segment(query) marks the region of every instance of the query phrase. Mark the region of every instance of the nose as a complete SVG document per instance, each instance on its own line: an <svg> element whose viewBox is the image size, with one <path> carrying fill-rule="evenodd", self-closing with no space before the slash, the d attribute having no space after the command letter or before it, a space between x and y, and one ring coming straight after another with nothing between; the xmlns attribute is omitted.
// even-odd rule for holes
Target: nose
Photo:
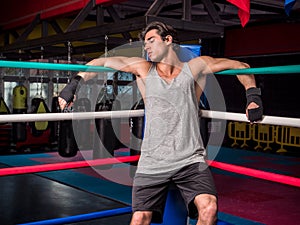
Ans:
<svg viewBox="0 0 300 225"><path fill-rule="evenodd" d="M146 51L150 48L148 44L146 42L144 45L144 50Z"/></svg>
<svg viewBox="0 0 300 225"><path fill-rule="evenodd" d="M144 50L146 51L150 49L150 45L148 41L145 41L144 44Z"/></svg>

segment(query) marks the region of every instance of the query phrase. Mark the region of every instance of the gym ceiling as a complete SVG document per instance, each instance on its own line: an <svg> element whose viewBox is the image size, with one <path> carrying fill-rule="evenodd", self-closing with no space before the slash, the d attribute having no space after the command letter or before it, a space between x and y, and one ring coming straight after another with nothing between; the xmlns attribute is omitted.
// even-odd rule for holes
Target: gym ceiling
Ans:
<svg viewBox="0 0 300 225"><path fill-rule="evenodd" d="M9 0L1 3L0 14L0 59L13 60L30 60L42 58L67 58L68 48L71 44L72 58L78 60L86 60L101 55L104 51L106 43L108 49L112 49L123 44L138 40L138 34L145 25L152 21L162 21L173 25L178 31L180 42L191 42L197 43L202 39L210 39L223 37L226 29L234 27L242 28L238 15L238 8L225 0L105 0ZM289 16L284 9L284 0L251 0L251 10L250 19L246 27L254 26L258 24L299 23L300 19L300 0L296 2Z"/></svg>

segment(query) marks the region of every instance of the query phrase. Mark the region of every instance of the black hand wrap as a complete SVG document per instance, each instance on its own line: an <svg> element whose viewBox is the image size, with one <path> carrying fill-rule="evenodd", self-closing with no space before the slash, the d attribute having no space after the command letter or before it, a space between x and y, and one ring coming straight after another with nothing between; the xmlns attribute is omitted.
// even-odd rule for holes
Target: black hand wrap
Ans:
<svg viewBox="0 0 300 225"><path fill-rule="evenodd" d="M71 82L66 85L60 93L59 96L60 97L62 98L68 103L72 102L77 88L80 88L80 83L83 79L82 77L77 75L71 81Z"/></svg>
<svg viewBox="0 0 300 225"><path fill-rule="evenodd" d="M256 103L259 107L254 109L249 109L248 112L248 118L250 121L251 122L257 121L262 119L263 113L263 107L261 97L261 92L260 88L254 88L254 87L246 90L247 107L252 102Z"/></svg>

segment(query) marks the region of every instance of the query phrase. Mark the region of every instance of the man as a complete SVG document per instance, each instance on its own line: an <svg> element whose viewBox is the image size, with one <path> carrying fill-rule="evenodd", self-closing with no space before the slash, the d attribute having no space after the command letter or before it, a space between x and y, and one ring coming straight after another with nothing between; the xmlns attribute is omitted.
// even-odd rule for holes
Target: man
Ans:
<svg viewBox="0 0 300 225"><path fill-rule="evenodd" d="M233 60L222 58L214 58L207 56L196 57L185 63L180 61L177 54L176 37L176 32L171 26L158 22L153 22L147 26L141 34L141 38L144 42L144 48L151 61L136 57L118 57L98 58L91 61L86 65L110 67L114 69L132 73L137 76L137 83L145 104L146 123L143 143L141 149L141 154L134 180L132 205L133 213L131 224L149 224L153 222L161 222L168 188L170 184L174 185L179 189L188 210L190 218L198 218L198 224L215 224L217 219L217 195L213 179L204 159L206 152L201 139L199 126L198 109L199 102L207 75L227 69L238 69L249 68L248 64ZM260 91L256 86L254 75L238 75L237 78L246 90L247 103L246 114L251 122L262 119L262 104L260 96ZM82 79L86 81L97 75L90 72L81 72L60 92L59 103L61 108L66 107L72 100L78 84Z"/></svg>

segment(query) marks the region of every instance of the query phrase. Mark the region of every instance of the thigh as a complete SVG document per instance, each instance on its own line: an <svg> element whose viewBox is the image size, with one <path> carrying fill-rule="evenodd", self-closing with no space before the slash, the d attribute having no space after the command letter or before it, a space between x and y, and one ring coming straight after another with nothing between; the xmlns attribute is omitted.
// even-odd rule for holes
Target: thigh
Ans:
<svg viewBox="0 0 300 225"><path fill-rule="evenodd" d="M145 185L141 185L144 182L142 181L144 178L140 176L137 176L133 179L139 179L136 183L140 184L138 185L134 185L132 191L132 208L133 212L142 211L151 211L152 213L152 222L159 223L162 221L167 195L168 188L169 182L165 182L151 185L149 184Z"/></svg>
<svg viewBox="0 0 300 225"><path fill-rule="evenodd" d="M205 194L217 197L217 192L215 186L212 174L206 163L196 163L185 167L174 176L174 182L177 188L179 189L182 196L188 209L189 215L192 218L197 218L197 214L198 210L194 203L195 197L202 194Z"/></svg>

